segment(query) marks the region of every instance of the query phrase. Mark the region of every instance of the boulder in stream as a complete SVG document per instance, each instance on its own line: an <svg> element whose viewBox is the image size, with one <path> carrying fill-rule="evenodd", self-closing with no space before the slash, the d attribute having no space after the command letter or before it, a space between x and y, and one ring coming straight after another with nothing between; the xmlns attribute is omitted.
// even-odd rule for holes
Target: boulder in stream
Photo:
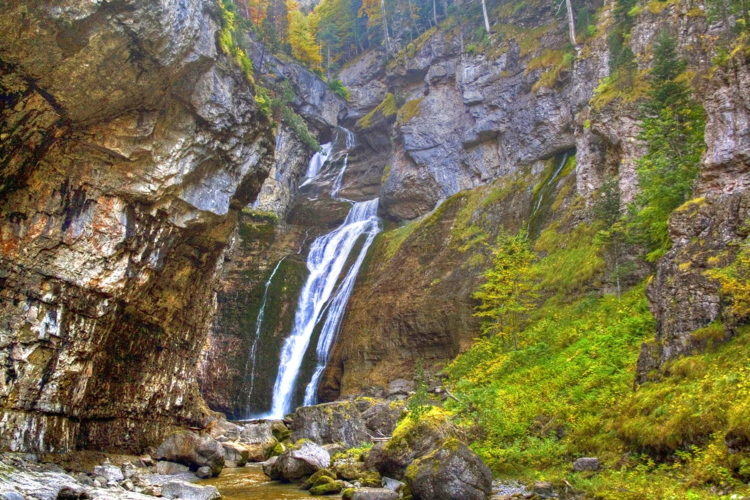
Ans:
<svg viewBox="0 0 750 500"><path fill-rule="evenodd" d="M260 421L243 426L239 438L239 443L247 449L249 454L247 461L252 462L263 462L272 452L275 446L281 441L274 436L283 434L280 430L282 428L287 431L287 438L289 433L282 421Z"/></svg>
<svg viewBox="0 0 750 500"><path fill-rule="evenodd" d="M221 499L221 495L215 487L211 486L201 486L181 481L172 481L162 485L161 492L163 498L171 499L192 500L210 500Z"/></svg>
<svg viewBox="0 0 750 500"><path fill-rule="evenodd" d="M166 461L160 461L156 463L156 473L159 475L170 475L184 473L190 470L188 466L174 462Z"/></svg>
<svg viewBox="0 0 750 500"><path fill-rule="evenodd" d="M370 440L361 414L354 402L350 401L344 401L297 408L292 424L292 440L308 439L321 445L327 444L340 443L347 448L356 447Z"/></svg>
<svg viewBox="0 0 750 500"><path fill-rule="evenodd" d="M280 455L269 465L269 471L265 473L272 479L279 479L283 481L290 481L299 479L305 476L313 474L319 470L328 468L330 465L330 455L324 448L310 441L304 440L297 443L285 451ZM264 473L267 467L264 463ZM265 464L269 464L270 460Z"/></svg>
<svg viewBox="0 0 750 500"><path fill-rule="evenodd" d="M237 467L243 467L248 462L250 455L250 450L246 447L238 443L232 442L223 442L222 445L224 449L225 466L230 468ZM265 459L265 454L263 454L261 461Z"/></svg>
<svg viewBox="0 0 750 500"><path fill-rule="evenodd" d="M210 467L213 475L217 476L221 471L225 462L223 445L207 435L202 435L189 431L178 431L167 437L158 448L154 454L154 458L180 463L188 466L194 470L204 466Z"/></svg>

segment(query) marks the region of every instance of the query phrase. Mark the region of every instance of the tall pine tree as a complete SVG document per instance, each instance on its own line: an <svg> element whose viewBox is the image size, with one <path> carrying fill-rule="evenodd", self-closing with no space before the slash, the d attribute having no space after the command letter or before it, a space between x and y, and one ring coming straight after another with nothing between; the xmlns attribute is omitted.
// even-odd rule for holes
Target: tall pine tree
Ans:
<svg viewBox="0 0 750 500"><path fill-rule="evenodd" d="M674 39L665 31L660 34L654 47L654 60L650 75L651 90L642 109L644 114L640 139L646 143L648 151L638 162L637 167L640 189L633 207L634 216L632 228L638 240L649 248L649 260L655 260L668 250L670 243L668 235L668 219L671 212L690 198L702 155L705 148L704 139L705 118L702 106L692 98L690 88L682 76L687 63L678 56Z"/></svg>

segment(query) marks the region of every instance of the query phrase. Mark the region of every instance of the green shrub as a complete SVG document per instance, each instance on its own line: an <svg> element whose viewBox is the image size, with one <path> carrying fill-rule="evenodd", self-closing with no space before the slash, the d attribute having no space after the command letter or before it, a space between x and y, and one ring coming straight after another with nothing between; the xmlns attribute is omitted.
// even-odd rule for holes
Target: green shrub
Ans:
<svg viewBox="0 0 750 500"><path fill-rule="evenodd" d="M351 95L350 92L343 84L339 79L334 79L328 82L328 87L335 93L347 101L351 99Z"/></svg>

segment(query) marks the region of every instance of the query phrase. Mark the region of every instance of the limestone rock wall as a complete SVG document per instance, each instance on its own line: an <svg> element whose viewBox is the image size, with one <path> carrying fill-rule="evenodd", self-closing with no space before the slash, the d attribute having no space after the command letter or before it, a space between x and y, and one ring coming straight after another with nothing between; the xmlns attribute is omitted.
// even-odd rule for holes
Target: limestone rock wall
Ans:
<svg viewBox="0 0 750 500"><path fill-rule="evenodd" d="M606 3L597 16L598 34L581 46L575 61L550 87L537 84L544 72L529 63L545 51L558 49L566 43L565 26L543 11L519 23L538 33L535 44L510 42L501 55L463 54L459 37L434 32L415 42L413 53L401 56L386 66L375 54L362 57L343 70L340 77L358 100L347 119L352 125L381 103L388 92L394 95L399 112L388 117L376 113L359 131L384 161L380 200L386 217L403 221L423 216L449 196L512 176L563 151L576 151L575 191L590 209L604 180L617 178L623 208L633 200L638 190L636 162L646 149L639 139L639 104L599 98L594 89L610 73L607 31L612 22L612 4ZM731 263L738 242L746 238L748 167L748 73L746 57L738 56L719 68L712 68L716 48L709 40L731 36L722 22L708 24L703 3L678 2L657 10L646 9L635 17L630 44L642 72L651 66L653 44L658 33L666 29L677 41L678 49L699 77L694 80L695 95L707 111L706 150L694 194L703 200L674 214L670 225L674 248L654 266L655 277L647 292L659 327L655 341L644 346L639 367L639 378L702 345L690 333L717 320L725 321L727 339L734 331L717 283L705 277L703 271ZM469 291L482 267L462 275L450 268L457 280L448 291L432 280L450 267L439 262L467 263L472 256L450 254L449 240L441 240L441 224L455 224L455 219L443 211L445 219L434 225L431 244L420 250L420 259L410 261L412 234L396 250L383 248L386 232L374 247L372 260L357 284L323 391L330 396L357 391L361 386L408 375L416 355L425 359L447 358L462 345L450 336L469 339L475 330ZM430 346L439 345L440 356L433 356Z"/></svg>
<svg viewBox="0 0 750 500"><path fill-rule="evenodd" d="M62 451L78 447L137 452L157 442L177 425L203 426L211 416L198 391L196 369L214 307L213 285L218 262L235 227L238 209L253 201L270 167L274 144L267 121L258 113L250 83L217 49L218 6L209 0L139 2L9 1L0 5L0 137L0 365L0 446L19 451Z"/></svg>
<svg viewBox="0 0 750 500"><path fill-rule="evenodd" d="M704 347L707 341L692 333L716 321L724 323L725 340L735 334L736 320L729 312L729 302L723 297L718 283L705 275L705 271L728 266L734 259L740 243L747 239L750 219L750 108L750 68L746 59L737 58L719 70L707 88L703 102L706 113L706 149L700 174L695 187L697 198L672 214L669 223L673 247L658 263L655 278L647 290L651 308L657 320L657 334L654 342L643 345L638 368L639 380L646 380L652 370L660 370L670 361Z"/></svg>

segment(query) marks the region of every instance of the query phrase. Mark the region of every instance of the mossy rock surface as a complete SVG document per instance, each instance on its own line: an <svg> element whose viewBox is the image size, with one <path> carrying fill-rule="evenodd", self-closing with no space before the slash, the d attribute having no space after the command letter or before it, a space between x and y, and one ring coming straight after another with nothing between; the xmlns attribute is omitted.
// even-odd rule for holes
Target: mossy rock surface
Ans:
<svg viewBox="0 0 750 500"><path fill-rule="evenodd" d="M332 472L328 469L322 469L316 472L305 481L301 487L301 489L307 490L313 487L332 482L336 479L336 474Z"/></svg>
<svg viewBox="0 0 750 500"><path fill-rule="evenodd" d="M408 418L404 419L394 431L391 440L386 443L380 443L372 449L365 463L367 469L376 470L384 476L399 479L403 478L409 465L415 460L443 447L446 442L452 441L462 436L461 431L448 420L449 414L439 408L435 408L416 421Z"/></svg>
<svg viewBox="0 0 750 500"><path fill-rule="evenodd" d="M322 495L330 495L340 493L343 489L343 483L338 481L334 481L329 483L319 485L314 487L310 489L310 493L315 496Z"/></svg>

